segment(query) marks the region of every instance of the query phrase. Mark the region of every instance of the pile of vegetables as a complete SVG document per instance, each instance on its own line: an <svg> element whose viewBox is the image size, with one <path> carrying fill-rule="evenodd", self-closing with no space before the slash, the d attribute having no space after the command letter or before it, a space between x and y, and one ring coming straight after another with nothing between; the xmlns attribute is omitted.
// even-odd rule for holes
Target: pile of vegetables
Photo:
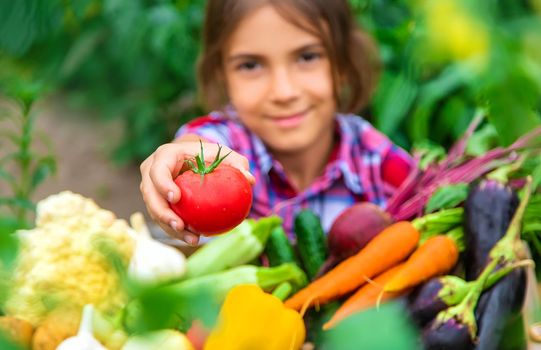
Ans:
<svg viewBox="0 0 541 350"><path fill-rule="evenodd" d="M541 221L538 202L541 165L541 129L534 130L507 148L494 149L479 157L470 158L465 155L466 143L480 120L475 120L465 135L450 151L446 158L439 161L433 160L415 170L399 189L385 210L366 203L355 204L337 218L328 235L328 244L331 250L316 279L285 301L285 305L304 314L310 307L323 308L331 303L338 303L338 307L327 316L322 330L332 330L350 317L392 299L402 299L407 306L411 320L419 329L423 346L428 349L498 349L505 341L506 330L520 322L521 312L525 297L526 268L533 265L533 261L527 258L523 238L535 249ZM533 169L525 167L528 162L537 166ZM537 174L533 180L526 175Z"/></svg>
<svg viewBox="0 0 541 350"><path fill-rule="evenodd" d="M67 191L39 202L35 229L17 232L22 246L14 271L12 288L0 318L0 330L26 349L152 349L299 349L308 342L317 347L350 320L362 313L369 313L392 301L400 301L407 311L409 321L418 330L419 346L428 349L498 349L506 340L505 331L520 322L525 293L526 270L534 264L526 253L525 241L540 254L541 200L541 129L534 130L507 148L498 148L474 158L465 155L467 141L480 121L476 120L443 160L434 159L421 154L415 155L419 165L384 208L368 203L357 203L339 215L327 234L323 229L319 217L308 208L296 213L294 225L295 245L287 238L279 217L271 216L258 219L245 219L245 208L236 212L235 223L229 222L220 227L196 220L202 231L209 235L228 230L225 234L216 236L187 258L178 250L153 239L140 213L133 214L129 224L83 197ZM186 174L200 185L208 184L223 168L219 155L214 163L205 163L202 154L191 167L204 173Z"/></svg>
<svg viewBox="0 0 541 350"><path fill-rule="evenodd" d="M284 316L283 321L295 324L297 331L292 333L295 343L303 344L305 337L304 325L299 314L280 305L287 296L307 283L307 276L297 264L285 262L270 266L262 266L256 262L265 249L271 233L281 228L281 218L269 217L258 220L246 219L227 234L217 237L187 258L178 250L155 240L151 236L140 212L132 215L129 226L125 221L117 219L112 212L99 208L92 200L70 192L63 192L39 202L35 229L17 232L21 242L21 251L14 270L12 288L0 319L0 330L24 348L44 350L51 349L118 349L131 350L156 348L165 349L192 349L200 343L193 326L201 325L201 334L207 335L219 316L227 323L228 314L219 310L229 293L239 286L251 285L259 291L247 290L245 294L254 295L251 310L257 313L247 317L264 317L256 310L264 305ZM226 328L209 339L229 338L230 329ZM289 336L285 336L271 349L279 349L283 342L290 342ZM260 334L267 331L262 328Z"/></svg>

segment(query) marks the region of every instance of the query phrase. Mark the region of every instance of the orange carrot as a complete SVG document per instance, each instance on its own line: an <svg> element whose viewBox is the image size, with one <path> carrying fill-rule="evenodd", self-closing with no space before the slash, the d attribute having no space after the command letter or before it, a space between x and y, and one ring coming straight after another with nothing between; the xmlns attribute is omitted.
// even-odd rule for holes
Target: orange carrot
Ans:
<svg viewBox="0 0 541 350"><path fill-rule="evenodd" d="M322 326L325 331L326 330L335 326L338 322L355 313L376 305L384 285L396 275L404 265L406 263L402 263L395 266L379 275L370 283L363 286L354 294L346 300L334 314L330 320ZM397 297L405 293L401 292L395 293L391 292L389 293L383 293L383 294L379 301L388 300Z"/></svg>
<svg viewBox="0 0 541 350"><path fill-rule="evenodd" d="M458 260L459 252L455 241L451 238L445 235L438 235L428 239L413 253L399 273L384 285L384 292L396 292L413 287L431 278L448 272L454 267Z"/></svg>
<svg viewBox="0 0 541 350"><path fill-rule="evenodd" d="M368 243L364 248L355 255L345 260L324 275L309 284L286 301L285 305L296 310L318 304L324 304L354 290L366 282L366 278L371 278L395 265L406 258L416 247L420 238L420 234L410 222L402 221L393 224L385 229Z"/></svg>

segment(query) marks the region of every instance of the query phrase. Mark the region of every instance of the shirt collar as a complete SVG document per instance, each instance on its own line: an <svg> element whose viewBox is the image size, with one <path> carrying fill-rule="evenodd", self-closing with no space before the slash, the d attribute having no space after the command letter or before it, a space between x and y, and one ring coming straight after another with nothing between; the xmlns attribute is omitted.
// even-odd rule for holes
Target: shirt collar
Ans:
<svg viewBox="0 0 541 350"><path fill-rule="evenodd" d="M351 115L343 115L339 114L336 119L336 123L339 140L339 146L338 157L327 164L324 176L336 181L341 173L346 187L352 192L358 195L364 194L364 190L359 177L355 170L355 154L361 150L354 151L353 147L360 146L359 137L360 134L358 130L353 130L346 120ZM275 166L273 158L260 138L251 132L251 140L253 147L254 157L261 172L268 175L271 169Z"/></svg>

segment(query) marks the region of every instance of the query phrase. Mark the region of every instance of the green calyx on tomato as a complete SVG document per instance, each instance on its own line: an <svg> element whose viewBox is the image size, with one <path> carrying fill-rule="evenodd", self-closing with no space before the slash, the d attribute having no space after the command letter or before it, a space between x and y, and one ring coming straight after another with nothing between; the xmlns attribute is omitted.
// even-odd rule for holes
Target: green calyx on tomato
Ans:
<svg viewBox="0 0 541 350"><path fill-rule="evenodd" d="M208 174L215 170L218 166L231 152L231 151L224 156L220 158L220 154L222 146L218 144L218 151L214 161L208 166L205 164L204 155L204 149L202 143L200 139L201 150L200 154L196 155L195 158L196 164L190 159L186 160L186 162L189 166L191 171L202 176L202 177L206 174Z"/></svg>

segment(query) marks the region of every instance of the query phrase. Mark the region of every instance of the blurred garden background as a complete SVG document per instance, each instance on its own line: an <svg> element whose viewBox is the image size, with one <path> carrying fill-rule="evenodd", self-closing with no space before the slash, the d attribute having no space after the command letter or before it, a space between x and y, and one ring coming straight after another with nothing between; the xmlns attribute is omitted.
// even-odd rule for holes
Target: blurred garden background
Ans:
<svg viewBox="0 0 541 350"><path fill-rule="evenodd" d="M197 102L195 72L205 0L0 0L0 221L6 225L25 226L32 216L33 203L49 194L68 189L94 198L100 205L124 217L136 210L144 209L139 193L139 163L160 144L170 140L181 123L205 112ZM437 158L461 135L476 113L486 115L485 121L468 146L470 154L480 154L497 144L506 145L541 122L541 0L496 0L474 1L452 0L349 0L358 22L377 39L384 67L377 93L368 109L358 112L405 149L424 148Z"/></svg>

